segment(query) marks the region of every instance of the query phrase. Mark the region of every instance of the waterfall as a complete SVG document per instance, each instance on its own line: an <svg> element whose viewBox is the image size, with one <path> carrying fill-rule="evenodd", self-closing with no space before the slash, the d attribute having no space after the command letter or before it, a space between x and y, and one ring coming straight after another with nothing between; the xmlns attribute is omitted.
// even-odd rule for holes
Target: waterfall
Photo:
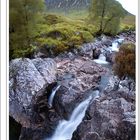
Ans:
<svg viewBox="0 0 140 140"><path fill-rule="evenodd" d="M94 61L99 64L108 64L107 60L106 62L106 57L101 53L98 59L95 59Z"/></svg>
<svg viewBox="0 0 140 140"><path fill-rule="evenodd" d="M110 46L111 51L118 52L119 50L119 45L123 43L122 42L125 40L122 38L118 38L120 39L117 39L113 42L111 48Z"/></svg>
<svg viewBox="0 0 140 140"><path fill-rule="evenodd" d="M60 87L60 85L58 85L52 92L49 98L48 103L50 106L51 108L52 106L53 100L55 95L57 91Z"/></svg>
<svg viewBox="0 0 140 140"><path fill-rule="evenodd" d="M102 54L101 55L100 53L99 60L106 61L106 57Z"/></svg>
<svg viewBox="0 0 140 140"><path fill-rule="evenodd" d="M112 43L112 45L111 50L115 52L118 52L119 50L118 46L118 42L116 41Z"/></svg>
<svg viewBox="0 0 140 140"><path fill-rule="evenodd" d="M111 47L106 48L104 48L110 52L110 53L113 52L118 52L119 51L119 47L121 43L122 44L124 40L123 38L119 38L119 39L114 40ZM101 64L108 64L108 61L107 63L106 58L103 54L104 50L103 51L104 47L102 50L101 48L101 52L102 52L99 57L99 58L94 60L96 63Z"/></svg>
<svg viewBox="0 0 140 140"><path fill-rule="evenodd" d="M63 120L60 122L59 123L54 134L51 138L47 138L46 140L71 140L73 132L77 129L78 126L82 121L84 117L89 104L92 98L93 99L94 99L98 97L99 95L99 90L98 92L96 91L95 91L93 96L91 95L85 100L78 105L74 110L72 113L72 114L69 120L67 121L68 120Z"/></svg>

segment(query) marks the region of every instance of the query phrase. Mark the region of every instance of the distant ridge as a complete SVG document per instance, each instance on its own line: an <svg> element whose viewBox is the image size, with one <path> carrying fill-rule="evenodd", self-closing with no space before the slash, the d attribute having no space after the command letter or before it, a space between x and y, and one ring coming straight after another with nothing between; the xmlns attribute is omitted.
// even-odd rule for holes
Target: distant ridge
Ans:
<svg viewBox="0 0 140 140"><path fill-rule="evenodd" d="M45 0L47 8L47 10L65 10L63 11L70 10L77 10L84 9L88 9L91 0ZM124 9L126 11L126 15L129 15L134 16L134 15L130 13L126 10Z"/></svg>

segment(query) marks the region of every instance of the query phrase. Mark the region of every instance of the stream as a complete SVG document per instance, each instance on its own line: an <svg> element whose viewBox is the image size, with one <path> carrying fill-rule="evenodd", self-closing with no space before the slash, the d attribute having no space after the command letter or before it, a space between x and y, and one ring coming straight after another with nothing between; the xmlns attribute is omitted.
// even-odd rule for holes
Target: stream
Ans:
<svg viewBox="0 0 140 140"><path fill-rule="evenodd" d="M100 91L97 90L92 93L94 94L91 95L85 100L78 105L73 111L71 115L69 120L61 120L56 128L56 129L52 137L51 138L47 138L44 140L71 140L73 132L74 132L82 121L85 115L85 113L89 105L91 100L94 99L98 98L101 93L105 88L107 85L112 74L112 66L108 61L107 63L106 58L104 54L104 50L102 48L101 53L98 59L94 59L93 61L102 66L107 68L108 70L105 75L101 76L101 80L99 84L100 88ZM120 38L115 40L114 40L111 47L110 47L107 49L111 52L117 52L119 51L119 47L120 45L123 41L124 40ZM55 96L56 91L61 87L59 86L57 86L52 92L51 97L50 95L49 102L50 106L52 106L52 103Z"/></svg>
<svg viewBox="0 0 140 140"><path fill-rule="evenodd" d="M60 121L55 131L53 136L50 138L45 139L48 140L70 140L72 137L73 132L77 129L78 126L82 121L85 115L85 113L88 107L90 102L93 99L94 100L99 97L99 91L97 90L95 90L92 95L91 95L85 100L78 105L73 111L71 115L69 120L64 120Z"/></svg>

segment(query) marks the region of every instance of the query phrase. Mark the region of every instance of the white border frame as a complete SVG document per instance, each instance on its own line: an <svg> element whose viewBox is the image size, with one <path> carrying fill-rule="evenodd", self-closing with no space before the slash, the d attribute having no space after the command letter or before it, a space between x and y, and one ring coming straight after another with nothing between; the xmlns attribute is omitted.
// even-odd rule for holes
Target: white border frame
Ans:
<svg viewBox="0 0 140 140"><path fill-rule="evenodd" d="M140 52L140 47L139 49L140 45L139 47L140 43L140 37L139 39L140 35L140 26L138 26L140 23L140 8L139 10L140 5L140 1L138 0L137 1L137 6L138 4L137 9L137 21L136 19L137 33L136 31L137 35L136 37L137 41L137 45L136 43L137 47L137 58L136 65L137 67L137 71L136 75L137 73L136 79L137 77L136 83L137 81L136 87L137 85L137 90L136 95L137 93L136 98L136 122L137 120L136 127L136 134L137 132L136 137L137 139L135 140L139 140L140 138L140 132L139 134L140 128L140 101L139 103L140 99L140 82L139 84L140 76L140 71L139 73L140 69L140 63L139 65L140 59L140 54L139 56Z"/></svg>
<svg viewBox="0 0 140 140"><path fill-rule="evenodd" d="M1 89L0 98L0 107L1 107L0 111L1 119L0 118L1 129L0 136L1 140L9 140L9 93L8 95L9 88L8 84L9 74L9 36L9 0L1 0L0 6L1 12L1 18L0 22L1 30L1 40L0 38L1 47L0 51L1 51L0 55L1 59L0 60L1 74L0 76L1 84L0 91ZM140 5L140 1L138 0L137 1L137 5L138 3L137 9L136 22L136 46L137 44L136 51L136 140L140 140L140 132L139 134L140 128L140 103L137 101L140 101L140 91L139 82L140 76L138 72L139 69L140 71L139 59L140 61L140 47L139 49L140 42L140 38L137 37L140 37L140 29L138 25L138 22L140 25L140 10L138 7ZM126 1L127 3L127 0Z"/></svg>
<svg viewBox="0 0 140 140"><path fill-rule="evenodd" d="M7 0L1 0L1 22L0 20L1 24L1 62L0 60L1 68L1 78L0 76L1 84L2 84L0 88L1 88L1 102L0 100L1 106L1 137L0 135L1 139L2 140L6 140L7 138L7 109L7 80L7 56L6 58L7 52L7 23Z"/></svg>

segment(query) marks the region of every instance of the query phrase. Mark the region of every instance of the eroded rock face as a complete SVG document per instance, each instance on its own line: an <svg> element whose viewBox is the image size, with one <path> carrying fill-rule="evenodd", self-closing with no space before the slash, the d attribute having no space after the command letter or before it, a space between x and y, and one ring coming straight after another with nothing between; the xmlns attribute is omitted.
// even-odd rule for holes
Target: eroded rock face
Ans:
<svg viewBox="0 0 140 140"><path fill-rule="evenodd" d="M56 95L54 101L54 107L59 113L64 115L65 118L68 118L72 111L75 107L80 102L87 97L89 93L93 92L94 90L98 88L98 84L100 80L102 74L106 72L106 69L98 65L93 61L91 61L87 58L86 58L80 57L82 58L78 58L72 61L68 60L60 60L62 61L56 60L58 61L57 66L58 64L58 78L58 82L61 86Z"/></svg>
<svg viewBox="0 0 140 140"><path fill-rule="evenodd" d="M109 89L111 90L106 90L98 99L93 101L89 106L86 113L85 117L83 121L79 126L77 130L74 132L72 140L93 140L92 136L97 137L94 139L101 140L105 139L114 140L125 140L123 139L131 140L135 140L135 91L129 90L122 90L122 87L115 91L113 87Z"/></svg>
<svg viewBox="0 0 140 140"><path fill-rule="evenodd" d="M38 96L44 92L46 87L51 83L55 81L56 81L56 64L54 60L50 59L42 59L40 58L31 60L26 58L24 59L16 59L11 61L10 63L9 72L10 72L9 79L10 84L9 85L9 112L11 117L12 117L23 126L27 127L31 125L32 108L33 98L36 96Z"/></svg>

